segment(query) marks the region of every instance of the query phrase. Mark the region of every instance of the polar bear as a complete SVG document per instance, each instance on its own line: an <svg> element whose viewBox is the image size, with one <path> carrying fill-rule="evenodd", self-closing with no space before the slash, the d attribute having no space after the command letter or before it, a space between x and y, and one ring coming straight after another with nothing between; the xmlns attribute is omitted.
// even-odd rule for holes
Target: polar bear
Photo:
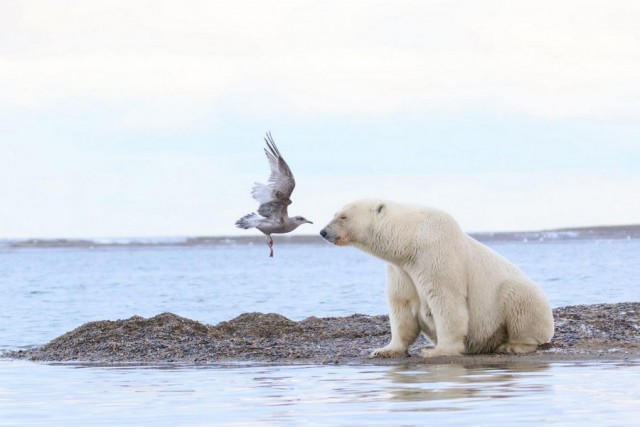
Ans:
<svg viewBox="0 0 640 427"><path fill-rule="evenodd" d="M391 341L387 346L373 351L370 357L398 357L407 355L408 348L422 331L436 348L421 350L424 357L490 353L525 353L535 351L539 345L549 342L555 332L551 307L542 289L507 259L465 234L451 216L437 209L407 205L388 201L364 199L347 204L320 233L324 239L339 246L351 245L382 259L388 263L387 282L387 296L390 313Z"/></svg>

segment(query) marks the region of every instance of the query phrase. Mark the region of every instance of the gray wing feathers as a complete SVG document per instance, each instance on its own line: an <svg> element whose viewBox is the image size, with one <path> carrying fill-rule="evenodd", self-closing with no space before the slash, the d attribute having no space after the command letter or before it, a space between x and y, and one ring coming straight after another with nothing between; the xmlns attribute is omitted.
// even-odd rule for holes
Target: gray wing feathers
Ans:
<svg viewBox="0 0 640 427"><path fill-rule="evenodd" d="M271 171L269 182L274 192L281 192L283 195L279 198L284 198L288 199L291 195L295 187L295 181L292 173L289 167L281 155L269 131L264 139L268 147L264 149L269 162Z"/></svg>
<svg viewBox="0 0 640 427"><path fill-rule="evenodd" d="M288 216L287 207L291 202L283 202L274 201L259 205L258 213L264 217L271 217L280 221L280 222L284 222L284 218Z"/></svg>
<svg viewBox="0 0 640 427"><path fill-rule="evenodd" d="M268 185L257 183L254 186L252 192L253 197L260 203L258 213L264 217L271 218L284 222L284 218L288 217L287 206L291 204L290 197L295 187L295 181L292 173L279 151L269 131L266 136L265 140L267 147L265 151L270 167L271 171Z"/></svg>

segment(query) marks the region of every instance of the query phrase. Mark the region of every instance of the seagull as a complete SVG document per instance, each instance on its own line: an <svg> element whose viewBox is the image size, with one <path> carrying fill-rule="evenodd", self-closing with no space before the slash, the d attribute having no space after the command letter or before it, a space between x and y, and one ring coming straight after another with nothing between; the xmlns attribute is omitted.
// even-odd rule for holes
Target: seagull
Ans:
<svg viewBox="0 0 640 427"><path fill-rule="evenodd" d="M280 153L269 131L264 138L267 146L264 150L268 159L271 171L268 184L255 183L252 192L253 198L259 202L258 214L254 213L248 214L236 221L235 225L239 228L245 229L256 228L265 234L270 251L269 257L273 257L273 240L270 234L279 234L291 232L304 223L314 224L301 216L288 217L287 207L292 203L290 197L295 187L294 177L289 167Z"/></svg>

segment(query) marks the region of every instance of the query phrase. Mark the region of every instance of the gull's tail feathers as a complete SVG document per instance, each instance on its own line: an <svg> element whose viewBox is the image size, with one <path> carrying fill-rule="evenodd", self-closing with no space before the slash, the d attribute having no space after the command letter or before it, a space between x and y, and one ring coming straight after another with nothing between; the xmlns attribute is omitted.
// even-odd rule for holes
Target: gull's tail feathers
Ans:
<svg viewBox="0 0 640 427"><path fill-rule="evenodd" d="M255 213L251 213L244 216L236 221L235 225L239 228L246 229L255 228L260 223L261 219L259 215Z"/></svg>

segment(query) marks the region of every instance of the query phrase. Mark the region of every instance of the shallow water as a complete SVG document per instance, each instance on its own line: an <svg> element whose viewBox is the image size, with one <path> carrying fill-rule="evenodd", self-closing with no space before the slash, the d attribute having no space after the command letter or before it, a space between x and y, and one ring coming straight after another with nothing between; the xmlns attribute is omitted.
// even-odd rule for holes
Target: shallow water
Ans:
<svg viewBox="0 0 640 427"><path fill-rule="evenodd" d="M640 365L636 363L545 363L486 366L440 365L408 366L273 366L233 365L157 367L149 366L108 367L46 364L0 359L0 425L336 425L565 424L635 425L640 406ZM276 312L298 321L309 316L340 316L354 313L385 314L383 263L355 250L324 245L279 245L274 259L268 259L266 246L241 246L85 249L0 249L0 351L40 345L90 320L128 318L135 314L147 317L168 311L206 323L216 323L249 311ZM607 302L640 301L640 240L493 244L493 248L516 263L545 289L553 306Z"/></svg>
<svg viewBox="0 0 640 427"><path fill-rule="evenodd" d="M145 425L168 426L243 425L526 425L637 425L637 416L640 410L640 366L636 364L602 363L513 364L481 367L465 367L460 365L410 366L240 366L188 367L95 367L43 365L20 361L0 363L0 377L4 379L0 391L0 426L17 425Z"/></svg>

